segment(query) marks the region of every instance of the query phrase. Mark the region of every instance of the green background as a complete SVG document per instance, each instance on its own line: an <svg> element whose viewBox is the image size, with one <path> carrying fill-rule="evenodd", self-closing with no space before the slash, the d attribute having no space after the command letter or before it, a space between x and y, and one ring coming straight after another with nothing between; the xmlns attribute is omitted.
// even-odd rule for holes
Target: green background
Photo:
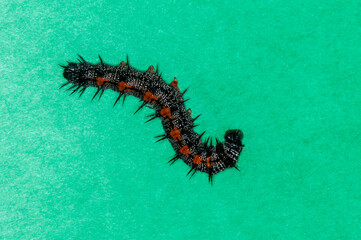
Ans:
<svg viewBox="0 0 361 240"><path fill-rule="evenodd" d="M0 105L0 239L358 239L361 235L361 133L361 18L359 1L280 1L134 1L2 1L0 7L1 92ZM112 107L117 94L107 90L100 101L90 101L96 89L87 90L81 98L57 89L64 81L60 64L76 60L77 53L95 64L99 53L107 63L117 64L129 54L131 65L145 71L150 64L158 64L165 80L169 82L176 76L181 89L190 88L187 94L191 99L185 106L192 108L192 116L202 113L197 131L207 130L207 136L222 137L227 128L243 129L245 149L239 160L240 171L228 170L215 176L213 187L208 184L207 174L198 173L190 180L185 176L190 168L180 161L170 167L166 163L174 153L168 141L155 144L154 136L163 133L159 120L144 124L150 108L132 116L139 104L137 99L128 98L124 106Z"/></svg>

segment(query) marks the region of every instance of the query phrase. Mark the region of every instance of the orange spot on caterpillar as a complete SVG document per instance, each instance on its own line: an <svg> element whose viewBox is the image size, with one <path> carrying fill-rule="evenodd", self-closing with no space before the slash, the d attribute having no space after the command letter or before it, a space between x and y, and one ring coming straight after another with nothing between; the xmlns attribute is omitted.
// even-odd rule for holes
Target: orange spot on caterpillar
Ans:
<svg viewBox="0 0 361 240"><path fill-rule="evenodd" d="M191 153L187 145L186 145L182 147L181 147L179 151L180 151L180 153L188 157Z"/></svg>
<svg viewBox="0 0 361 240"><path fill-rule="evenodd" d="M200 156L196 155L193 159L193 163L198 165L201 164L202 158Z"/></svg>
<svg viewBox="0 0 361 240"><path fill-rule="evenodd" d="M148 72L155 73L154 68L154 66L150 65L146 72Z"/></svg>
<svg viewBox="0 0 361 240"><path fill-rule="evenodd" d="M165 107L163 107L160 111L160 115L164 117L165 118L172 119L171 112L169 108Z"/></svg>
<svg viewBox="0 0 361 240"><path fill-rule="evenodd" d="M154 102L159 99L157 98L159 97L157 97L150 92L148 91L149 92L145 92L144 95L144 100L148 102Z"/></svg>
<svg viewBox="0 0 361 240"><path fill-rule="evenodd" d="M212 158L211 157L207 157L206 160L206 165L207 167L211 167L213 163L212 162Z"/></svg>
<svg viewBox="0 0 361 240"><path fill-rule="evenodd" d="M177 81L176 77L174 77L174 80L168 85L174 87L179 93L180 91L178 87L178 79Z"/></svg>
<svg viewBox="0 0 361 240"><path fill-rule="evenodd" d="M187 111L188 114L191 115L191 110L190 107Z"/></svg>
<svg viewBox="0 0 361 240"><path fill-rule="evenodd" d="M170 136L174 139L176 140L174 141L180 141L181 139L181 134L180 130L176 129L172 129L170 132Z"/></svg>
<svg viewBox="0 0 361 240"><path fill-rule="evenodd" d="M98 86L102 86L103 85L107 82L109 81L109 80L102 77L98 77L96 78L97 84Z"/></svg>
<svg viewBox="0 0 361 240"><path fill-rule="evenodd" d="M121 91L131 91L131 87L133 86L127 84L123 81L122 81L118 83L118 89Z"/></svg>

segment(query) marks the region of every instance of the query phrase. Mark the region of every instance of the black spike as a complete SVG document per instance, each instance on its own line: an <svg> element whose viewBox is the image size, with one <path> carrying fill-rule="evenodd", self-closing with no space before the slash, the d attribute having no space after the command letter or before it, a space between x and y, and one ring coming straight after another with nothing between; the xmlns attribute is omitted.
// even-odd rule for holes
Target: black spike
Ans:
<svg viewBox="0 0 361 240"><path fill-rule="evenodd" d="M199 134L198 141L201 140L202 136L204 135L206 131L204 131L200 136Z"/></svg>
<svg viewBox="0 0 361 240"><path fill-rule="evenodd" d="M100 55L98 55L98 56L100 60L101 65L103 66L104 64L102 59Z"/></svg>
<svg viewBox="0 0 361 240"><path fill-rule="evenodd" d="M98 88L97 92L95 93L91 101L95 100L94 99L101 89L102 88Z"/></svg>
<svg viewBox="0 0 361 240"><path fill-rule="evenodd" d="M66 91L68 91L77 86L77 85L74 84L74 85L67 89Z"/></svg>
<svg viewBox="0 0 361 240"><path fill-rule="evenodd" d="M218 138L216 138L216 140L217 146L220 142Z"/></svg>
<svg viewBox="0 0 361 240"><path fill-rule="evenodd" d="M85 91L86 89L86 87L82 87L84 88L80 91L80 94L78 98L80 98Z"/></svg>
<svg viewBox="0 0 361 240"><path fill-rule="evenodd" d="M153 138L157 138L164 137L167 135L163 134L161 135L156 136Z"/></svg>
<svg viewBox="0 0 361 240"><path fill-rule="evenodd" d="M158 80L161 79L162 72L161 72L158 77Z"/></svg>
<svg viewBox="0 0 361 240"><path fill-rule="evenodd" d="M210 139L210 138L209 136L205 142L205 145L208 145L208 143Z"/></svg>
<svg viewBox="0 0 361 240"><path fill-rule="evenodd" d="M146 121L145 123L149 122L157 118L157 116L155 116L151 118Z"/></svg>
<svg viewBox="0 0 361 240"><path fill-rule="evenodd" d="M127 53L126 59L128 67L129 65L129 57Z"/></svg>
<svg viewBox="0 0 361 240"><path fill-rule="evenodd" d="M194 126L193 124L193 128L197 127L198 125L199 127L199 124L195 124Z"/></svg>
<svg viewBox="0 0 361 240"><path fill-rule="evenodd" d="M198 116L193 119L193 122L197 120L201 115L200 113Z"/></svg>
<svg viewBox="0 0 361 240"><path fill-rule="evenodd" d="M195 170L196 166L193 165L189 171L186 176L188 176L193 170L197 171Z"/></svg>
<svg viewBox="0 0 361 240"><path fill-rule="evenodd" d="M192 178L197 171L196 168L190 177L189 180Z"/></svg>
<svg viewBox="0 0 361 240"><path fill-rule="evenodd" d="M183 104L191 99L189 98L190 99L183 100L182 103Z"/></svg>
<svg viewBox="0 0 361 240"><path fill-rule="evenodd" d="M160 139L156 141L156 143L162 141L166 139L168 137L162 137L164 138L160 138Z"/></svg>
<svg viewBox="0 0 361 240"><path fill-rule="evenodd" d="M105 90L106 89L102 89L102 91L98 99L98 101L99 101L103 94Z"/></svg>
<svg viewBox="0 0 361 240"><path fill-rule="evenodd" d="M213 176L210 172L209 175L209 181L212 186L213 179Z"/></svg>
<svg viewBox="0 0 361 240"><path fill-rule="evenodd" d="M125 102L126 95L124 93L123 101L122 102L122 106L124 106L124 102Z"/></svg>
<svg viewBox="0 0 361 240"><path fill-rule="evenodd" d="M120 93L113 106L114 107L117 103L123 94L124 93Z"/></svg>
<svg viewBox="0 0 361 240"><path fill-rule="evenodd" d="M159 68L158 70L158 64L157 64L155 73L158 74L158 73Z"/></svg>
<svg viewBox="0 0 361 240"><path fill-rule="evenodd" d="M85 60L81 55L77 54L78 56L83 62L83 63L87 62Z"/></svg>
<svg viewBox="0 0 361 240"><path fill-rule="evenodd" d="M171 166L173 164L179 159L180 155L176 154L173 158L168 161L168 164L169 162Z"/></svg>
<svg viewBox="0 0 361 240"><path fill-rule="evenodd" d="M237 165L234 165L233 167L240 172L240 171Z"/></svg>
<svg viewBox="0 0 361 240"><path fill-rule="evenodd" d="M134 115L142 108L148 103L144 102L143 102L141 106L137 109L133 115Z"/></svg>
<svg viewBox="0 0 361 240"><path fill-rule="evenodd" d="M188 91L189 87L187 88L182 92L184 93L181 93L181 97L182 96Z"/></svg>
<svg viewBox="0 0 361 240"><path fill-rule="evenodd" d="M60 89L64 87L70 83L71 82L67 82L65 83L58 88Z"/></svg>
<svg viewBox="0 0 361 240"><path fill-rule="evenodd" d="M57 65L61 66L59 67L66 68L66 66L59 64Z"/></svg>
<svg viewBox="0 0 361 240"><path fill-rule="evenodd" d="M83 86L78 86L77 88L73 90L73 91L69 96L75 93L78 89L82 87Z"/></svg>

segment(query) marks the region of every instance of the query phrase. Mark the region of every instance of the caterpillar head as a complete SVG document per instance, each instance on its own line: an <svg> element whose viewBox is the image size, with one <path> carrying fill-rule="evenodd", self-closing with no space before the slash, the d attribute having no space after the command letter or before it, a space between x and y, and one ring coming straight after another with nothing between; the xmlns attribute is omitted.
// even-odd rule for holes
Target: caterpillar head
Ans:
<svg viewBox="0 0 361 240"><path fill-rule="evenodd" d="M242 146L243 132L241 130L235 129L233 130L228 130L225 134L225 142L231 144L235 145L236 146Z"/></svg>
<svg viewBox="0 0 361 240"><path fill-rule="evenodd" d="M228 130L225 134L225 142L223 147L224 151L225 158L224 162L227 168L228 167L229 168L234 167L238 160L238 158L244 146L242 143L243 136L243 132L242 131L237 129L232 129L234 130Z"/></svg>
<svg viewBox="0 0 361 240"><path fill-rule="evenodd" d="M88 70L90 69L85 66L87 64L83 63L77 63L71 62L66 66L64 68L63 75L69 82L77 85L81 84L86 81L85 76L88 74L86 74Z"/></svg>
<svg viewBox="0 0 361 240"><path fill-rule="evenodd" d="M79 59L80 58L78 63L71 62L66 66L62 66L64 69L63 76L71 83L78 85L86 86L87 85L96 86L96 78L99 77L103 77L104 73L108 66L102 62L96 65L93 65L87 62L79 55Z"/></svg>

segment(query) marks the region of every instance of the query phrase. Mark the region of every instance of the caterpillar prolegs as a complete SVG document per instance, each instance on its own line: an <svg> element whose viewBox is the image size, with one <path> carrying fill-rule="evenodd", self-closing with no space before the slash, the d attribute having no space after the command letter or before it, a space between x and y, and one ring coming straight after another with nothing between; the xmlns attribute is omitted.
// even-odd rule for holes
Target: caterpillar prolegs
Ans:
<svg viewBox="0 0 361 240"><path fill-rule="evenodd" d="M167 139L171 144L175 152L174 157L168 162L172 164L180 158L191 168L187 175L191 174L191 178L198 171L208 173L210 183L214 175L228 168L234 168L238 169L236 165L239 156L244 146L242 143L243 135L242 130L227 130L224 136L224 144L217 140L214 146L211 140L202 141L202 137L205 132L199 134L194 131L195 121L200 115L193 119L190 114L190 109L186 110L183 97L187 89L181 93L178 86L176 77L170 84L166 83L158 72L158 66L155 71L152 65L145 72L137 70L129 65L128 56L126 62L122 61L118 66L114 66L104 63L100 57L100 63L96 64L92 64L86 61L79 55L78 62L68 62L68 66L61 66L64 68L63 75L68 81L59 88L61 88L67 85L71 85L68 91L72 90L71 95L78 91L81 96L88 87L94 87L97 89L93 99L99 94L99 100L106 89L110 89L119 93L114 105L115 106L123 96L123 102L125 97L130 95L138 98L143 101L136 112L147 105L156 111L151 115L147 122L160 117L164 130L164 134L156 137L161 141Z"/></svg>

